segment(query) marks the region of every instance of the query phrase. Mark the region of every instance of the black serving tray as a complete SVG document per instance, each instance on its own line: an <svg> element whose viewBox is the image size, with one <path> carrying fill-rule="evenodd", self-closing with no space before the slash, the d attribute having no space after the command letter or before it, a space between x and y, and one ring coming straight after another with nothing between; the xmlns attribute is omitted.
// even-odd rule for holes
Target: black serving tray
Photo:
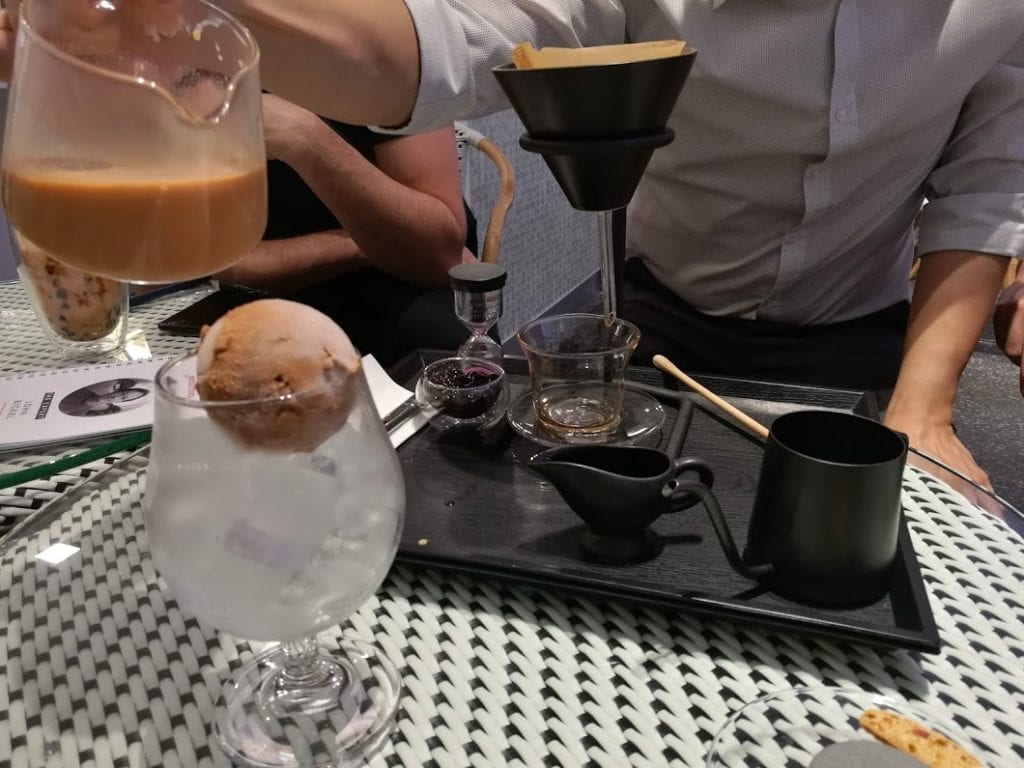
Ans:
<svg viewBox="0 0 1024 768"><path fill-rule="evenodd" d="M398 450L406 481L407 513L397 559L401 561L679 611L877 645L938 652L940 641L905 521L889 593L873 605L852 609L830 609L804 605L781 598L730 569L703 506L661 517L652 528L666 540L663 552L651 562L626 566L604 565L583 561L577 541L584 526L552 485L525 465L526 458L546 448L502 425L484 436L447 435L427 427ZM630 368L627 379L657 394L668 415L662 428L640 442L672 451L682 438L681 454L703 457L715 471L714 490L742 552L762 457L761 442L687 392L678 392L656 369ZM812 407L835 409L878 418L875 396L861 392L703 376L699 380L765 424L787 411ZM426 349L407 356L390 371L394 378L412 388L423 364L446 354ZM528 387L526 360L518 357L505 357L513 399Z"/></svg>

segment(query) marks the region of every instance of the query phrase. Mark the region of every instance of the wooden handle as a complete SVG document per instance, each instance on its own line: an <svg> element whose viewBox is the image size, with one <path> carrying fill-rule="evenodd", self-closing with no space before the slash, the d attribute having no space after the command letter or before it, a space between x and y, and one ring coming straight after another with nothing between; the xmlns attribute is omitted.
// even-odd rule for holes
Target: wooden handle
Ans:
<svg viewBox="0 0 1024 768"><path fill-rule="evenodd" d="M769 436L769 429L765 426L717 395L683 372L663 355L654 355L653 362L655 366L671 375L688 387L699 394L718 408L731 416L752 432L765 439Z"/></svg>
<svg viewBox="0 0 1024 768"><path fill-rule="evenodd" d="M490 159L496 166L500 177L500 190L498 199L492 208L485 234L484 244L481 250L481 261L488 263L497 263L499 255L501 238L506 215L513 202L515 189L514 172L507 158L495 144L486 138L479 141L478 149Z"/></svg>

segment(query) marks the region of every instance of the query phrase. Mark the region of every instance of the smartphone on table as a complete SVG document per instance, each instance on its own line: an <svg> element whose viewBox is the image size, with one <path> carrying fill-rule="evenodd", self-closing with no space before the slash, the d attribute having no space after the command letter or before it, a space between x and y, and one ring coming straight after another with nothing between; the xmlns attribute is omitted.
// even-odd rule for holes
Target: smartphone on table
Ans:
<svg viewBox="0 0 1024 768"><path fill-rule="evenodd" d="M181 335L199 336L202 326L211 325L230 310L242 305L269 296L267 291L220 281L218 290L208 295L182 310L166 318L158 323L158 328L163 331Z"/></svg>

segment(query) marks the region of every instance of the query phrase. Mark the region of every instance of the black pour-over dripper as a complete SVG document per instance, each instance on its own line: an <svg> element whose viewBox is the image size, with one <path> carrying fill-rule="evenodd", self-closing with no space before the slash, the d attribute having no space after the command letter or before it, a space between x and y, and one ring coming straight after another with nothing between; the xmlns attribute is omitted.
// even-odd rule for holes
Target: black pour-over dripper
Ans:
<svg viewBox="0 0 1024 768"><path fill-rule="evenodd" d="M618 139L568 141L536 139L525 133L519 140L524 150L541 154L572 207L582 211L609 211L626 206L630 201L655 149L671 142L675 133L669 128L658 132Z"/></svg>
<svg viewBox="0 0 1024 768"><path fill-rule="evenodd" d="M623 207L630 201L655 148L671 143L675 135L665 127L694 62L696 50L687 48L682 55L629 63L556 68L518 69L512 64L497 67L492 71L528 131L519 143L526 151L541 153L573 208L588 211L607 211Z"/></svg>
<svg viewBox="0 0 1024 768"><path fill-rule="evenodd" d="M688 47L681 55L628 63L535 69L518 69L512 64L502 65L492 70L531 137L539 139L580 140L619 138L663 131L694 62L696 50Z"/></svg>

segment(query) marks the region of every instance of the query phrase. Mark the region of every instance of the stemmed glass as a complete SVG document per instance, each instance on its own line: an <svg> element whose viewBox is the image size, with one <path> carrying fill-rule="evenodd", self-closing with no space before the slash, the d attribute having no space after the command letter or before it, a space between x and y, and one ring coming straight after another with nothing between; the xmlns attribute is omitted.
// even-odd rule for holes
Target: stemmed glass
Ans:
<svg viewBox="0 0 1024 768"><path fill-rule="evenodd" d="M396 669L368 643L343 639L326 648L310 637L350 616L380 586L395 556L404 515L405 491L399 463L374 407L361 370L343 382L280 397L243 401L203 401L195 390L196 354L190 353L166 363L157 375L154 431L146 498L146 526L154 562L182 608L221 630L247 640L280 642L245 664L225 687L215 713L214 736L235 762L259 766L311 766L343 764L372 755L389 733L399 699L400 683ZM304 413L315 430L323 429L319 413L326 396L351 404L347 420L314 448L300 438ZM297 425L298 445L269 448L253 445L250 438L264 427L275 430L283 419Z"/></svg>

